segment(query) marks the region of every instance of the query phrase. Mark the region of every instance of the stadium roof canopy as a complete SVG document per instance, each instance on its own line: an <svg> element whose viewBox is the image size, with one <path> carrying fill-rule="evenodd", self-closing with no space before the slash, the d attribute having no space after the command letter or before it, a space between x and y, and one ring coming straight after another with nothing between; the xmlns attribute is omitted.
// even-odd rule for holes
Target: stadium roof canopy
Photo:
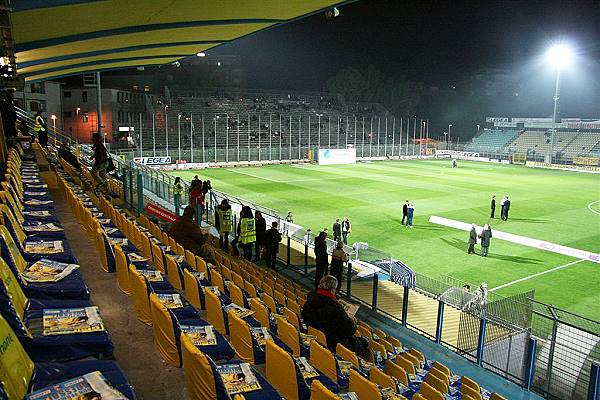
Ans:
<svg viewBox="0 0 600 400"><path fill-rule="evenodd" d="M87 72L172 63L181 59L207 50L255 32L302 18L317 12L353 1L325 0L13 0L11 4L13 10L12 23L18 73L28 81L44 80Z"/></svg>

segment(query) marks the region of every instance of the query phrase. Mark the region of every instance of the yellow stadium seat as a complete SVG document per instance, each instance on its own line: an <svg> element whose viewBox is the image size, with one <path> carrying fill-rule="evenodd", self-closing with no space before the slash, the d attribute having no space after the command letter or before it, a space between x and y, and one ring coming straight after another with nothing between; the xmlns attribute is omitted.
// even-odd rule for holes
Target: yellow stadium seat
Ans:
<svg viewBox="0 0 600 400"><path fill-rule="evenodd" d="M469 386L470 387L478 391L480 391L480 385L475 381L471 379L466 376L462 376L461 379L461 385Z"/></svg>
<svg viewBox="0 0 600 400"><path fill-rule="evenodd" d="M196 258L195 254L188 250L185 250L185 259L192 269L196 270Z"/></svg>
<svg viewBox="0 0 600 400"><path fill-rule="evenodd" d="M425 382L429 384L434 388L443 394L449 393L448 392L448 382L442 380L433 374L432 373L428 373L425 378Z"/></svg>
<svg viewBox="0 0 600 400"><path fill-rule="evenodd" d="M228 312L229 331L230 335L229 339L232 346L235 350L237 357L244 362L252 364L256 364L252 335L248 323L237 316L232 310Z"/></svg>
<svg viewBox="0 0 600 400"><path fill-rule="evenodd" d="M427 382L423 382L420 388L419 393L428 400L445 400L445 398L443 394L428 383Z"/></svg>
<svg viewBox="0 0 600 400"><path fill-rule="evenodd" d="M479 390L476 389L470 386L463 384L461 384L460 388L460 392L463 396L463 399L465 396L469 396L475 400L482 400L482 396Z"/></svg>
<svg viewBox="0 0 600 400"><path fill-rule="evenodd" d="M442 372L447 376L449 377L452 375L450 369L443 364L437 361L434 361L431 368L433 368L437 369Z"/></svg>
<svg viewBox="0 0 600 400"><path fill-rule="evenodd" d="M224 280L223 279L222 275L218 272L214 270L210 272L210 276L211 282L213 286L217 286L221 294L222 293L226 293Z"/></svg>
<svg viewBox="0 0 600 400"><path fill-rule="evenodd" d="M230 296L229 296L232 302L242 307L247 308L246 303L244 295L242 289L232 282L231 280L228 287Z"/></svg>
<svg viewBox="0 0 600 400"><path fill-rule="evenodd" d="M201 257L197 256L195 257L196 261L196 265L195 263L196 269L196 270L200 272L204 272L208 277L208 268L207 264Z"/></svg>
<svg viewBox="0 0 600 400"><path fill-rule="evenodd" d="M159 353L165 362L176 367L181 367L181 362L177 346L173 324L173 320L169 311L158 299L157 295L153 293L150 296L150 303L153 322L154 342Z"/></svg>
<svg viewBox="0 0 600 400"><path fill-rule="evenodd" d="M497 393L492 393L490 397L490 400L506 400L506 398Z"/></svg>
<svg viewBox="0 0 600 400"><path fill-rule="evenodd" d="M352 351L347 348L340 343L339 342L336 346L336 355L341 358L341 359L351 363L356 369L360 369L360 363L358 357L355 352Z"/></svg>
<svg viewBox="0 0 600 400"><path fill-rule="evenodd" d="M183 280L182 273L181 269L173 256L167 254L165 257L167 264L167 271L168 279L172 286L179 290L183 290Z"/></svg>
<svg viewBox="0 0 600 400"><path fill-rule="evenodd" d="M293 325L299 330L301 330L301 325L300 321L299 316L288 308L283 306L282 310L282 314L286 316L288 321L289 322Z"/></svg>
<svg viewBox="0 0 600 400"><path fill-rule="evenodd" d="M248 295L249 298L254 298L258 297L258 293L254 285L246 280L245 282L244 280L244 289Z"/></svg>
<svg viewBox="0 0 600 400"><path fill-rule="evenodd" d="M413 348L412 348L408 350L408 353L418 359L421 365L424 365L425 361L425 358L423 354L419 351Z"/></svg>
<svg viewBox="0 0 600 400"><path fill-rule="evenodd" d="M391 360L386 360L384 369L385 373L395 378L398 382L407 387L408 387L409 383L408 378L406 371L402 367L395 363Z"/></svg>
<svg viewBox="0 0 600 400"><path fill-rule="evenodd" d="M115 260L117 280L117 283L121 291L127 295L131 295L132 291L130 287L129 278L129 267L128 263L127 258L120 245L114 245Z"/></svg>
<svg viewBox="0 0 600 400"><path fill-rule="evenodd" d="M163 273L165 273L166 269L164 263L164 257L163 252L157 243L152 243L151 246L152 249L153 261L155 268Z"/></svg>
<svg viewBox="0 0 600 400"><path fill-rule="evenodd" d="M261 326L270 329L270 319L269 314L270 314L268 309L259 299L255 297L248 300L250 308L254 313L253 317L259 322Z"/></svg>
<svg viewBox="0 0 600 400"><path fill-rule="evenodd" d="M299 333L295 326L294 326L284 319L280 317L277 322L277 335L279 339L289 347L292 351L294 356L299 357L301 354L301 341Z"/></svg>
<svg viewBox="0 0 600 400"><path fill-rule="evenodd" d="M399 366L403 368L406 372L408 374L412 376L416 375L415 367L413 363L410 361L406 359L400 354L395 357L394 362Z"/></svg>
<svg viewBox="0 0 600 400"><path fill-rule="evenodd" d="M129 280L134 306L138 319L142 322L148 325L152 325L152 318L149 301L146 280L142 275L138 273L134 265L129 265Z"/></svg>
<svg viewBox="0 0 600 400"><path fill-rule="evenodd" d="M350 372L349 391L355 392L359 400L380 400L382 397L379 389L376 384L363 377L360 373L352 369Z"/></svg>
<svg viewBox="0 0 600 400"><path fill-rule="evenodd" d="M220 299L211 291L205 287L204 291L206 311L206 320L220 333L225 336L228 335L228 328L225 323L224 315Z"/></svg>
<svg viewBox="0 0 600 400"><path fill-rule="evenodd" d="M266 377L269 383L287 400L300 400L299 393L299 384L306 382L298 382L298 379L293 379L297 376L297 367L291 356L269 339L266 343Z"/></svg>
<svg viewBox="0 0 600 400"><path fill-rule="evenodd" d="M200 310L205 308L204 303L204 295L201 288L200 283L196 277L192 273L192 272L186 269L184 272L185 294L186 299L197 309Z"/></svg>
<svg viewBox="0 0 600 400"><path fill-rule="evenodd" d="M10 327L6 320L0 314L0 343L2 343L2 353L0 357L0 380L8 399L23 399L28 392L30 381L34 373L35 365L21 345L19 340Z"/></svg>
<svg viewBox="0 0 600 400"><path fill-rule="evenodd" d="M232 282L236 284L239 288L243 289L245 284L244 280L240 274L232 271Z"/></svg>
<svg viewBox="0 0 600 400"><path fill-rule="evenodd" d="M327 343L327 339L324 333L316 328L312 327L309 326L307 332L310 336L311 335L315 336L317 341L322 345L328 348Z"/></svg>
<svg viewBox="0 0 600 400"><path fill-rule="evenodd" d="M310 400L337 400L340 398L336 394L332 392L324 386L321 382L317 380L313 380L311 384L311 393Z"/></svg>
<svg viewBox="0 0 600 400"><path fill-rule="evenodd" d="M420 394L419 393L415 393L412 398L412 400L428 400L428 399L424 397Z"/></svg>
<svg viewBox="0 0 600 400"><path fill-rule="evenodd" d="M217 392L214 374L210 364L209 358L196 347L188 336L182 333L180 337L182 351L182 355L184 374L188 398L191 400L212 400L217 399Z"/></svg>
<svg viewBox="0 0 600 400"><path fill-rule="evenodd" d="M315 339L310 344L310 358L309 363L319 371L336 383L340 384L339 368L338 368L336 359L332 352L318 343Z"/></svg>
<svg viewBox="0 0 600 400"><path fill-rule="evenodd" d="M403 358L410 362L414 365L415 369L417 369L421 367L421 363L420 362L416 357L409 353L408 352L404 352L399 355L398 356Z"/></svg>
<svg viewBox="0 0 600 400"><path fill-rule="evenodd" d="M377 368L371 368L369 371L369 380L377 384L382 388L392 388L395 393L397 391L396 384L393 378L389 375Z"/></svg>
<svg viewBox="0 0 600 400"><path fill-rule="evenodd" d="M278 314L278 310L275 301L271 296L264 292L260 294L260 296L262 300L269 309L271 313L276 314Z"/></svg>

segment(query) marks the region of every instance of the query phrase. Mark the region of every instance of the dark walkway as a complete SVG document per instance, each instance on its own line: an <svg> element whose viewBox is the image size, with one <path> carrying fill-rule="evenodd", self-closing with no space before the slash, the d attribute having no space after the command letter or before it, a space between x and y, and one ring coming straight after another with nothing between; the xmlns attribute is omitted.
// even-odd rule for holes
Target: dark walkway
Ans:
<svg viewBox="0 0 600 400"><path fill-rule="evenodd" d="M100 265L100 259L93 242L85 233L76 220L70 210L63 194L60 190L52 190L56 211L64 228L70 245L80 264L80 270L90 290L92 303L99 306L103 319L114 343L115 348L114 355L133 387L139 400L164 399L185 399L186 395L183 370L164 363L154 346L152 327L145 325L137 320L131 299L120 291L116 283L116 275L103 272Z"/></svg>

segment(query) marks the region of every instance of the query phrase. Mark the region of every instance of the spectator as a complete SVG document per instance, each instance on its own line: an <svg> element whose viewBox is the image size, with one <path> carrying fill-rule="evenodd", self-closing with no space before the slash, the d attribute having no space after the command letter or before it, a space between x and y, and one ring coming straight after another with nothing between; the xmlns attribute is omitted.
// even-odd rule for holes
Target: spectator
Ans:
<svg viewBox="0 0 600 400"><path fill-rule="evenodd" d="M479 237L481 238L481 256L486 257L487 257L489 251L489 247L492 235L491 227L487 224L486 223Z"/></svg>
<svg viewBox="0 0 600 400"><path fill-rule="evenodd" d="M503 207L504 211L503 220L507 222L508 218L511 202L508 196L505 196L504 209Z"/></svg>
<svg viewBox="0 0 600 400"><path fill-rule="evenodd" d="M330 275L334 276L337 280L336 295L340 291L342 283L342 275L345 263L348 261L348 256L345 252L343 248L343 243L338 241L336 247L333 251L331 257Z"/></svg>
<svg viewBox="0 0 600 400"><path fill-rule="evenodd" d="M468 254L475 254L475 250L474 247L477 242L477 234L475 224L472 224L472 225L471 229L469 233L468 248Z"/></svg>
<svg viewBox="0 0 600 400"><path fill-rule="evenodd" d="M327 275L322 278L319 282L318 287L315 291L310 292L301 312L302 319L307 326L316 328L323 332L326 336L328 349L335 351L337 344L340 343L352 351L356 351L356 343L354 336L356 329L355 321L349 317L333 292L338 283L335 277Z"/></svg>
<svg viewBox="0 0 600 400"><path fill-rule="evenodd" d="M228 252L229 248L228 242L229 234L232 228L232 211L227 199L223 199L220 205L217 206L216 213L217 214L215 219L216 225L216 229L218 230L220 238L220 248L226 252Z"/></svg>
<svg viewBox="0 0 600 400"><path fill-rule="evenodd" d="M237 232L238 233L240 246L241 246L243 251L243 255L246 260L251 261L252 259L252 249L256 240L255 220L253 216L252 211L249 206L243 206L240 215L240 222L238 223Z"/></svg>
<svg viewBox="0 0 600 400"><path fill-rule="evenodd" d="M207 242L207 235L200 227L195 219L195 209L190 206L186 206L182 215L174 222L172 224L169 230L169 235L178 243L186 249L199 256L204 257L205 255L202 250L202 246Z"/></svg>
<svg viewBox="0 0 600 400"><path fill-rule="evenodd" d="M407 216L406 225L407 229L409 226L412 230L413 226L414 207L412 203L408 203L407 208Z"/></svg>
<svg viewBox="0 0 600 400"><path fill-rule="evenodd" d="M92 137L92 146L94 163L91 170L91 174L96 182L96 187L105 192L108 190L107 177L106 179L107 170L109 163L109 158L108 153L101 140L99 133L94 133Z"/></svg>
<svg viewBox="0 0 600 400"><path fill-rule="evenodd" d="M278 230L278 226L277 222L272 222L271 228L265 233L264 240L264 245L266 253L266 263L267 267L277 270L276 265L276 260L279 248L279 244L282 239L280 232Z"/></svg>
<svg viewBox="0 0 600 400"><path fill-rule="evenodd" d="M492 195L490 206L490 218L493 219L495 214L496 201L495 200L495 195Z"/></svg>
<svg viewBox="0 0 600 400"><path fill-rule="evenodd" d="M198 180L195 184L193 180L190 185L189 192L189 205L197 209L197 206L200 206L200 211L202 214L202 210L204 210L205 200L204 195L202 191L202 181ZM202 215L200 213L199 218L201 219Z"/></svg>
<svg viewBox="0 0 600 400"><path fill-rule="evenodd" d="M255 251L254 260L259 261L261 257L261 252L265 245L265 235L267 231L266 228L266 222L260 211L256 211L255 214L256 239L255 246Z"/></svg>
<svg viewBox="0 0 600 400"><path fill-rule="evenodd" d="M193 187L197 185L201 185L199 186L202 187L202 181L197 177L199 176L195 175L193 180L191 181L190 186L191 187Z"/></svg>
<svg viewBox="0 0 600 400"><path fill-rule="evenodd" d="M343 243L347 245L348 243L348 237L351 232L352 228L351 224L348 218L346 216L343 221L341 226L342 230L342 237Z"/></svg>
<svg viewBox="0 0 600 400"><path fill-rule="evenodd" d="M34 130L38 136L38 141L42 147L47 147L48 141L48 136L46 124L44 119L41 113L41 110L37 110L35 117L35 121Z"/></svg>
<svg viewBox="0 0 600 400"><path fill-rule="evenodd" d="M328 271L328 258L326 238L327 238L327 234L325 231L321 231L315 239L314 246L314 251L316 263L315 282L315 287L317 287L320 281L323 276L327 275Z"/></svg>
<svg viewBox="0 0 600 400"><path fill-rule="evenodd" d="M202 186L202 191L205 196L211 189L212 191L212 185L210 180L205 180Z"/></svg>
<svg viewBox="0 0 600 400"><path fill-rule="evenodd" d="M286 222L291 223L295 222L294 221L293 216L291 211L289 211L286 217Z"/></svg>
<svg viewBox="0 0 600 400"><path fill-rule="evenodd" d="M175 211L177 216L179 216L179 212L181 205L181 197L183 193L183 185L182 185L180 177L176 177L173 186L173 192Z"/></svg>
<svg viewBox="0 0 600 400"><path fill-rule="evenodd" d="M402 216L403 214L402 221L402 225L405 225L405 221L408 213L407 209L408 211L409 200L406 200L404 204L403 203L403 207Z"/></svg>
<svg viewBox="0 0 600 400"><path fill-rule="evenodd" d="M341 225L338 218L336 220L333 225L332 229L333 233L333 239L336 243L337 242L341 239Z"/></svg>

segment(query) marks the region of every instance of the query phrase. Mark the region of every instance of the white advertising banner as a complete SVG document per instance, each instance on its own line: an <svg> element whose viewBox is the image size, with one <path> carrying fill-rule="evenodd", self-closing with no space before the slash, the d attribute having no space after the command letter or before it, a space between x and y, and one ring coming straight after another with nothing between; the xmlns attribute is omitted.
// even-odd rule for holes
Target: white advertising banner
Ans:
<svg viewBox="0 0 600 400"><path fill-rule="evenodd" d="M600 254L556 244L549 242L504 232L492 228L493 238L500 239L527 246L565 255L597 263L600 263ZM428 222L458 229L465 231L470 231L472 224L436 216L431 216ZM482 227L476 225L477 234L481 233Z"/></svg>
<svg viewBox="0 0 600 400"><path fill-rule="evenodd" d="M318 149L318 161L319 165L347 164L356 164L356 148L348 148L346 149Z"/></svg>
<svg viewBox="0 0 600 400"><path fill-rule="evenodd" d="M164 156L162 157L134 157L133 160L134 162L139 164L151 166L156 165L167 165L172 163L171 158L170 156Z"/></svg>

